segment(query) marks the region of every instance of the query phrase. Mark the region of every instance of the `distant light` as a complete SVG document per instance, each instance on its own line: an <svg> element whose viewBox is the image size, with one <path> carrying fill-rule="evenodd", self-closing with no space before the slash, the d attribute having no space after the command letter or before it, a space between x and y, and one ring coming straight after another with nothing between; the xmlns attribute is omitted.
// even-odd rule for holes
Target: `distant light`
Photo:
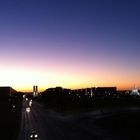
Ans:
<svg viewBox="0 0 140 140"><path fill-rule="evenodd" d="M13 105L13 108L15 108L15 105Z"/></svg>
<svg viewBox="0 0 140 140"><path fill-rule="evenodd" d="M28 98L26 98L26 101L28 101Z"/></svg>

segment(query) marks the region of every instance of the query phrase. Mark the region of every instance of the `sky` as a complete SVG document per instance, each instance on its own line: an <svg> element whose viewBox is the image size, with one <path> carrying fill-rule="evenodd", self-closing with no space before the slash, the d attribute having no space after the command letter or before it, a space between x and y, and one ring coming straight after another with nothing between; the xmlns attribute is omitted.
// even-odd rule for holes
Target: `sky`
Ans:
<svg viewBox="0 0 140 140"><path fill-rule="evenodd" d="M130 89L134 87L134 85L140 88L140 8L140 2L136 0L62 0L2 0L0 3L0 86L10 86L20 91L31 91L33 86L34 85L38 85L40 90L45 90L46 88L60 86L72 89L99 86L115 86L119 89Z"/></svg>

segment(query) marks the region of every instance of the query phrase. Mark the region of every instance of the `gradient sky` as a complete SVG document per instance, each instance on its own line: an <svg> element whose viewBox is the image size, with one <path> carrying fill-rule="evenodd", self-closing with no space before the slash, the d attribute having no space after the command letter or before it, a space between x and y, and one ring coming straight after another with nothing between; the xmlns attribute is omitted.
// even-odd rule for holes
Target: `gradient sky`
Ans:
<svg viewBox="0 0 140 140"><path fill-rule="evenodd" d="M135 0L11 0L0 1L0 86L11 86L20 91L31 90L33 85L38 85L40 90L43 90L50 87L61 86L67 88L81 88L95 86L117 86L118 89L130 89L135 85L140 88L140 7L140 2Z"/></svg>

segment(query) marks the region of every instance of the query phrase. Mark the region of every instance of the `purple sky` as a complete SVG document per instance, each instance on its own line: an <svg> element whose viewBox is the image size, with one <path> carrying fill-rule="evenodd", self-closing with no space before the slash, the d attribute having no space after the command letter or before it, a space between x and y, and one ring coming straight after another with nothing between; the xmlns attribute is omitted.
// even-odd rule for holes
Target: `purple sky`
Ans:
<svg viewBox="0 0 140 140"><path fill-rule="evenodd" d="M116 86L119 88L131 88L136 84L139 88L140 84L140 65L139 61L140 53L140 2L135 0L114 0L113 2L110 0L87 0L29 0L11 1L10 0L5 2L1 0L0 5L0 61L1 65L0 76L2 77L0 80L1 85L8 85L20 90L32 89L32 85L35 84L39 85L42 90L51 86L61 86L71 88L89 87L97 85L100 86Z"/></svg>

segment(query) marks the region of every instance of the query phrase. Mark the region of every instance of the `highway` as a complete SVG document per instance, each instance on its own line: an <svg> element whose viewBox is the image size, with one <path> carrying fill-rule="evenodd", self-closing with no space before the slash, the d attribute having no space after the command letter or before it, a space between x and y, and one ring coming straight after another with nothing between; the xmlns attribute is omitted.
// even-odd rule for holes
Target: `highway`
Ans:
<svg viewBox="0 0 140 140"><path fill-rule="evenodd" d="M17 140L30 140L30 135L33 129L39 136L37 140L110 140L121 139L114 136L107 130L102 129L104 128L99 128L99 126L96 126L94 122L99 118L102 116L100 115L96 115L96 113L92 114L88 113L76 115L70 115L64 116L60 114L50 110L45 109L42 105L34 101L32 101L32 105L29 100L23 99L22 115L21 122L21 126L19 134ZM30 110L27 110L28 107L30 107Z"/></svg>

